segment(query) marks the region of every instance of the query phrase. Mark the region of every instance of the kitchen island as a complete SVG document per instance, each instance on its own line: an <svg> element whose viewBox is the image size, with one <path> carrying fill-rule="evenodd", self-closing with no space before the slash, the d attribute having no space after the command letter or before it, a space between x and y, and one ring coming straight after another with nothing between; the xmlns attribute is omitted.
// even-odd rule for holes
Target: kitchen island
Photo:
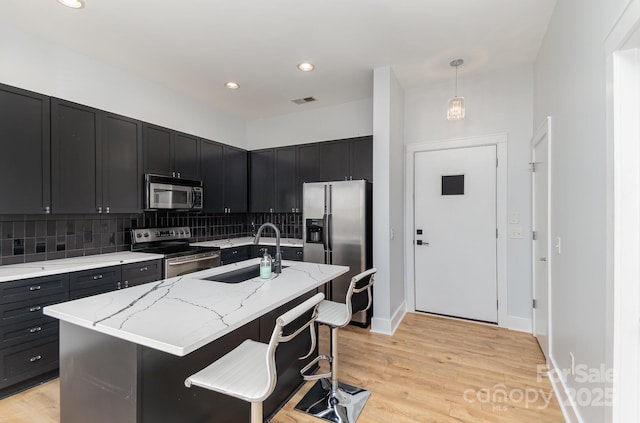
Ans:
<svg viewBox="0 0 640 423"><path fill-rule="evenodd" d="M267 342L277 316L315 293L321 285L348 271L348 267L299 262L282 262L285 267L280 275L267 281L256 278L232 284L215 281L230 271L255 266L260 260L254 259L230 265L47 307L44 314L60 319L60 389L61 423L91 422L220 422L249 420L249 404L242 401L206 390L188 389L182 384L186 377L206 366L248 338ZM309 360L299 361L297 357L304 355L309 345L308 338L300 337L300 341L283 345L277 352L278 384L274 393L264 404L266 416L274 412L301 382L298 371Z"/></svg>

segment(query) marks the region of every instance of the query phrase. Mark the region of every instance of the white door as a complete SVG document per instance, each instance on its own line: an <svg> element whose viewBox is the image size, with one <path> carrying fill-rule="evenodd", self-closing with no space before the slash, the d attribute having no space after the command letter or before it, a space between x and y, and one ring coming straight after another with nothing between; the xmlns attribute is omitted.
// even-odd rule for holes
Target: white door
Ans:
<svg viewBox="0 0 640 423"><path fill-rule="evenodd" d="M497 287L496 164L496 145L421 152L415 154L414 179L414 215L415 292L416 310L445 315L497 323Z"/></svg>
<svg viewBox="0 0 640 423"><path fill-rule="evenodd" d="M532 226L535 236L533 243L533 261L532 265L534 286L533 293L535 304L533 311L534 317L533 332L548 363L549 362L550 324L549 281L549 233L548 229L549 221L549 173L548 160L549 154L548 131L546 127L541 134L534 139L532 158L533 166L532 188L533 198L533 209Z"/></svg>

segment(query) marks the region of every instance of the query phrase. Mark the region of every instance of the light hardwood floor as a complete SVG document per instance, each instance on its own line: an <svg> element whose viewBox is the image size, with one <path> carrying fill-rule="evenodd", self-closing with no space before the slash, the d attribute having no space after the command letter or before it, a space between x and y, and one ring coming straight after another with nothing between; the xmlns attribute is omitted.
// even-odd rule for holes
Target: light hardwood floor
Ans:
<svg viewBox="0 0 640 423"><path fill-rule="evenodd" d="M538 375L538 366L545 362L535 340L531 335L490 326L414 313L408 313L394 336L384 336L351 326L340 330L341 381L367 389L373 393L357 423L409 423L454 422L485 423L556 423L565 422L547 377ZM0 401L0 423L59 423L58 381L54 380L30 390ZM322 421L292 409L310 386L310 382L272 419L272 423L318 423ZM325 331L321 338L327 339Z"/></svg>

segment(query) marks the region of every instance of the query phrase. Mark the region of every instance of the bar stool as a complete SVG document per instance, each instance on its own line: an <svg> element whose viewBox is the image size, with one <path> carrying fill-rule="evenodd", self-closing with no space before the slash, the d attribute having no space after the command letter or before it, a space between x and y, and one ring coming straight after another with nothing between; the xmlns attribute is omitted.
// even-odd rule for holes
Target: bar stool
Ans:
<svg viewBox="0 0 640 423"><path fill-rule="evenodd" d="M317 323L329 326L331 334L330 339L331 356L320 355L300 371L304 380L318 380L315 384L295 407L295 409L322 419L337 423L355 423L370 395L370 392L338 381L338 329L344 327L350 322L353 313L368 310L372 304L372 287L374 283L374 276L377 270L373 268L353 277L348 288L345 304L324 300L318 305L318 312ZM321 374L307 374L321 359L330 362L330 372ZM360 295L353 296L364 292L368 293ZM362 297L366 296L366 300Z"/></svg>
<svg viewBox="0 0 640 423"><path fill-rule="evenodd" d="M319 293L278 317L268 345L251 340L246 340L233 350L202 370L188 377L185 381L186 387L197 386L241 399L251 403L251 423L263 423L263 410L262 403L273 391L276 385L277 377L275 358L275 352L279 342L288 342L308 328L311 336L311 347L309 353L300 359L306 358L313 353L316 343L315 321L318 314L317 310L318 304L323 300L324 295ZM310 318L299 319L309 311ZM287 327L294 322L295 326Z"/></svg>

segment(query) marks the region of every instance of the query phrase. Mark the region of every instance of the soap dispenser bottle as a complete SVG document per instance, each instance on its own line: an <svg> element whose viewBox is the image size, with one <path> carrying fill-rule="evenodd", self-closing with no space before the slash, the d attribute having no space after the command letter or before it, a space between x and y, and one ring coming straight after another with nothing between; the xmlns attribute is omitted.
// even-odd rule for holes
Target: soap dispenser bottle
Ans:
<svg viewBox="0 0 640 423"><path fill-rule="evenodd" d="M265 248L264 254L261 260L260 261L260 278L265 279L269 279L271 278L272 268L272 259L270 255L268 253L266 249Z"/></svg>

